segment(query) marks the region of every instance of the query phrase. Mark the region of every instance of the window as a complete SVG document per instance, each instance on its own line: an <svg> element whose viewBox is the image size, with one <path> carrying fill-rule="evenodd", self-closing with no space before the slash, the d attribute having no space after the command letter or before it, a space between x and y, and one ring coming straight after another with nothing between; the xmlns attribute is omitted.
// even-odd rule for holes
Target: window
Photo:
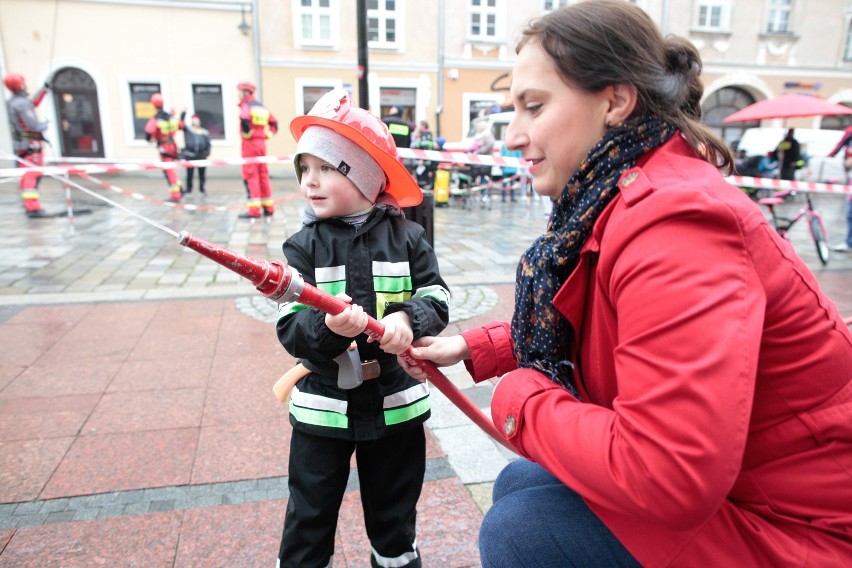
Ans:
<svg viewBox="0 0 852 568"><path fill-rule="evenodd" d="M399 41L397 23L403 21L397 0L369 0L367 4L367 34L370 47L397 47Z"/></svg>
<svg viewBox="0 0 852 568"><path fill-rule="evenodd" d="M790 33L791 29L790 25L791 9L792 0L769 0L768 7L768 14L767 33Z"/></svg>
<svg viewBox="0 0 852 568"><path fill-rule="evenodd" d="M701 30L720 30L728 28L729 0L704 0L697 3L697 16L696 27Z"/></svg>
<svg viewBox="0 0 852 568"><path fill-rule="evenodd" d="M496 39L497 35L497 0L470 0L470 22L469 33L472 38L487 39Z"/></svg>
<svg viewBox="0 0 852 568"><path fill-rule="evenodd" d="M307 114L314 106L323 95L330 91L334 87L316 86L304 86L302 89L302 110L301 114Z"/></svg>
<svg viewBox="0 0 852 568"><path fill-rule="evenodd" d="M702 110L703 120L712 131L721 137L730 145L734 146L748 128L760 126L760 121L726 124L722 120L737 111L756 102L753 96L743 89L736 87L725 87L708 95L702 104Z"/></svg>
<svg viewBox="0 0 852 568"><path fill-rule="evenodd" d="M414 124L416 111L417 93L416 89L410 88L380 87L380 116L384 117L388 115L391 107L396 107L399 112L401 118Z"/></svg>
<svg viewBox="0 0 852 568"><path fill-rule="evenodd" d="M221 84L192 84L193 110L199 116L202 126L208 130L212 139L223 140L225 136L224 108Z"/></svg>
<svg viewBox="0 0 852 568"><path fill-rule="evenodd" d="M332 46L335 42L337 32L336 25L337 17L336 2L333 6L333 0L293 0L297 3L294 12L294 23L298 23L296 32L297 42L303 45L318 46Z"/></svg>
<svg viewBox="0 0 852 568"><path fill-rule="evenodd" d="M549 12L569 4L569 0L544 0L544 10Z"/></svg>
<svg viewBox="0 0 852 568"><path fill-rule="evenodd" d="M847 32L844 49L843 60L848 62L852 60L852 21L851 19L847 26Z"/></svg>
<svg viewBox="0 0 852 568"><path fill-rule="evenodd" d="M131 106L131 112L133 117L134 129L134 139L139 139L144 140L146 137L144 129L149 119L156 114L155 107L151 104L150 99L151 95L161 92L161 88L160 83L129 83Z"/></svg>

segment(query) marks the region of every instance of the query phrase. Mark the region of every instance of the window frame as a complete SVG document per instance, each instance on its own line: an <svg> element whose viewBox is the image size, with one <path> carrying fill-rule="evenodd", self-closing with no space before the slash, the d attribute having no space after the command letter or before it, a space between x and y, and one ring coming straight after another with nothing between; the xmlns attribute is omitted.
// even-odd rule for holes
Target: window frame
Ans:
<svg viewBox="0 0 852 568"><path fill-rule="evenodd" d="M852 62L852 18L847 18L846 33L845 43L842 58L843 62Z"/></svg>
<svg viewBox="0 0 852 568"><path fill-rule="evenodd" d="M222 118L222 130L221 134L216 134L215 131L210 131L211 143L222 142L228 140L229 123L227 114L225 110L225 86L223 81L213 80L190 80L188 86L188 99L191 103L190 107L187 111L187 117L198 112L196 96L196 87L219 87L219 102L221 106L218 110L221 114ZM209 130L209 121L205 122L203 121L201 126Z"/></svg>
<svg viewBox="0 0 852 568"><path fill-rule="evenodd" d="M727 31L730 27L730 17L731 11L730 0L701 0L695 3L695 29L699 31L712 32ZM712 12L717 9L718 11L718 25L712 25ZM707 9L707 19L702 23L702 10Z"/></svg>
<svg viewBox="0 0 852 568"><path fill-rule="evenodd" d="M129 145L148 145L144 128L150 118L155 115L156 111L150 101L150 96L159 91L168 102L167 94L163 92L163 81L156 79L140 78L140 79L126 79L124 92L127 98L128 118ZM156 90L147 88L142 91L134 92L134 87L156 87ZM141 92L145 98L137 97ZM149 106L141 108L147 104Z"/></svg>
<svg viewBox="0 0 852 568"><path fill-rule="evenodd" d="M337 48L340 42L339 9L338 0L333 0L292 0L292 19L294 43L296 48ZM306 38L304 34L303 20L306 16L311 18L311 30L320 35L322 28L321 22L323 17L328 17L329 38L315 37ZM318 4L323 1L327 1L329 6L323 7ZM302 6L304 1L311 2L310 6Z"/></svg>
<svg viewBox="0 0 852 568"><path fill-rule="evenodd" d="M377 8L371 9L368 3L367 12L367 20L368 48L374 49L401 50L404 45L403 36L405 17L404 0L392 0L394 4L394 10L387 10L386 3L390 0L376 0ZM369 37L370 29L369 22L371 18L376 18L378 25L378 38L386 38L387 34L387 23L392 20L394 24L395 41L387 41L386 39L370 40Z"/></svg>
<svg viewBox="0 0 852 568"><path fill-rule="evenodd" d="M302 116L312 109L301 109L305 101L305 88L321 88L331 90L338 88L344 88L343 82L339 80L333 79L305 78L297 78L294 84L294 88L296 96L294 102L295 106L294 111L294 116Z"/></svg>
<svg viewBox="0 0 852 568"><path fill-rule="evenodd" d="M563 6L571 4L571 0L542 0L542 11L547 13L555 10ZM550 6L547 5L550 4Z"/></svg>
<svg viewBox="0 0 852 568"><path fill-rule="evenodd" d="M498 42L503 37L504 31L504 24L502 14L502 0L468 0L467 11L467 22L466 33L468 40L474 42ZM492 15L494 19L494 31L492 35L481 32L488 29L487 18ZM474 16L480 16L484 22L480 22L480 33L476 34L473 32L474 20ZM494 6L486 5L492 1L494 2ZM474 4L479 2L479 7Z"/></svg>
<svg viewBox="0 0 852 568"><path fill-rule="evenodd" d="M793 33L792 26L793 0L767 0L766 34L781 34L788 35ZM782 23L786 24L783 29L780 29L780 19L782 15L786 15L786 20ZM773 29L774 25L779 25L779 29Z"/></svg>

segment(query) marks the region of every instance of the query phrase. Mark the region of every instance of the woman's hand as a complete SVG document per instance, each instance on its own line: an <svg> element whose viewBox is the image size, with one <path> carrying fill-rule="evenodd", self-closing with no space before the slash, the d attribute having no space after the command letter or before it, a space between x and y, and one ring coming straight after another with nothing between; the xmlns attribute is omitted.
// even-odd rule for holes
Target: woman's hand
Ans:
<svg viewBox="0 0 852 568"><path fill-rule="evenodd" d="M325 324L332 332L345 337L356 337L365 331L368 321L368 317L363 308L357 305L349 305L337 315L325 314ZM351 304L351 297L344 293L340 293L336 297L345 301Z"/></svg>
<svg viewBox="0 0 852 568"><path fill-rule="evenodd" d="M413 342L409 352L413 358L427 360L440 367L452 365L470 357L470 351L462 335L455 335L446 337L423 337ZM398 357L399 363L408 374L419 380L425 380L429 377L420 366L409 363L402 357Z"/></svg>
<svg viewBox="0 0 852 568"><path fill-rule="evenodd" d="M401 354L411 345L413 338L413 331L411 325L409 316L403 311L399 311L385 316L381 321L384 327L384 333L379 343L380 348L387 353L395 355ZM372 337L367 340L372 343Z"/></svg>

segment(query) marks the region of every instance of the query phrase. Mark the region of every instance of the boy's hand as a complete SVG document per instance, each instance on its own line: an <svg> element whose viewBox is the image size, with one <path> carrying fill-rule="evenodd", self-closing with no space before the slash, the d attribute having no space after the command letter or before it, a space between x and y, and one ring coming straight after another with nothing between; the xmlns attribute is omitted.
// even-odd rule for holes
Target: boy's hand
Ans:
<svg viewBox="0 0 852 568"><path fill-rule="evenodd" d="M409 346L414 338L409 316L405 312L401 311L386 315L381 321L384 326L384 333L379 343L380 348L387 353L397 355L403 353Z"/></svg>
<svg viewBox="0 0 852 568"><path fill-rule="evenodd" d="M365 331L368 321L368 317L363 308L357 305L350 305L337 315L325 314L325 324L332 332L345 337L356 337ZM351 304L351 297L344 293L340 293L336 297L345 301Z"/></svg>

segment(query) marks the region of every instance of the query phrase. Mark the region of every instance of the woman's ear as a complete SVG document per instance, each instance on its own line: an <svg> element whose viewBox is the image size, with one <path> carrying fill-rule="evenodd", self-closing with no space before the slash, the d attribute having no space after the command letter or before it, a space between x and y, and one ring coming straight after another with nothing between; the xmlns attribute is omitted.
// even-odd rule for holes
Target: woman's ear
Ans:
<svg viewBox="0 0 852 568"><path fill-rule="evenodd" d="M616 124L621 122L628 118L633 112L636 107L638 95L635 86L628 84L617 84L608 86L605 90L609 103L609 108L606 114L606 124Z"/></svg>

